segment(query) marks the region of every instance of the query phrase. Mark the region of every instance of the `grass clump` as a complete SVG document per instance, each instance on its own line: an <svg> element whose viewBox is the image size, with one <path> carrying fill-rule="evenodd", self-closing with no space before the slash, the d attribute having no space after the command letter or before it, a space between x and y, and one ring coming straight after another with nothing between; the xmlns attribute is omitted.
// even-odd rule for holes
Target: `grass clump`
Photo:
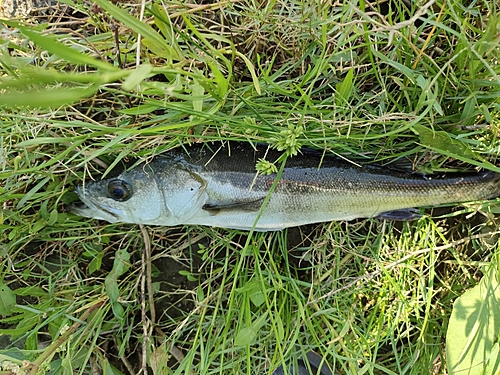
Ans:
<svg viewBox="0 0 500 375"><path fill-rule="evenodd" d="M107 0L88 2L65 0L55 12L26 20L3 20L0 36L0 169L0 341L0 372L10 374L12 365L27 373L136 373L142 370L160 374L269 374L292 358L313 349L341 374L448 374L445 355L446 327L456 298L478 283L487 266L497 267L497 202L482 202L455 209L436 209L431 216L403 225L370 219L347 223L327 223L273 233L252 233L205 227L148 228L83 219L65 210L75 198L73 187L88 178L98 178L125 162L148 159L182 144L225 141L270 142L288 157L300 157L300 145L349 158L410 165L423 172L479 168L497 169L499 117L498 10L495 1L465 3L432 1L425 3L355 1L350 3L225 1L217 4L137 1L115 4ZM261 163L260 172L278 172L278 166Z"/></svg>

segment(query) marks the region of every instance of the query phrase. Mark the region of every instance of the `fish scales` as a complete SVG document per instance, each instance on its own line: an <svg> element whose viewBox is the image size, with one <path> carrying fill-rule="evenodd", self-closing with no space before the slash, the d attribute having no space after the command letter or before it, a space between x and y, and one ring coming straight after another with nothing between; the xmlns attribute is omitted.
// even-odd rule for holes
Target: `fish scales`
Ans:
<svg viewBox="0 0 500 375"><path fill-rule="evenodd" d="M159 156L149 163L121 174L118 178L89 183L76 189L84 206L72 209L75 213L108 221L163 225L196 224L238 229L279 230L288 227L327 221L372 217L400 210L416 207L489 199L499 195L500 174L489 172L424 176L420 174L396 170L375 165L357 165L336 157L309 150L303 150L302 154L288 159L282 175L265 208L260 209L277 175L256 175L255 164L261 157L274 163L281 154L263 145L252 146L245 143L230 143L224 147L191 146L185 150L180 148ZM112 196L120 193L122 188L131 190L126 198Z"/></svg>

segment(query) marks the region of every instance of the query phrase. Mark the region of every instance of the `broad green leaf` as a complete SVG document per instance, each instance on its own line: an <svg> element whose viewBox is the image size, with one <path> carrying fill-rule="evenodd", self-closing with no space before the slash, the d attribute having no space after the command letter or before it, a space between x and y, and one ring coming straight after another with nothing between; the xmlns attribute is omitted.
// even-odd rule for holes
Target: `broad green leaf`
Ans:
<svg viewBox="0 0 500 375"><path fill-rule="evenodd" d="M248 292L248 296L251 302L257 307L261 305L265 302L266 298L266 296L261 289L261 285L259 281L256 279L254 279L252 285L251 289Z"/></svg>
<svg viewBox="0 0 500 375"><path fill-rule="evenodd" d="M253 304L258 307L264 303L266 299L266 295L262 291L261 287L261 283L258 279L254 278L249 281L242 287L237 289L238 292L247 294L247 295Z"/></svg>
<svg viewBox="0 0 500 375"><path fill-rule="evenodd" d="M11 309L15 306L16 302L16 298L15 294L8 286L1 282L0 283L0 315L6 316L11 314Z"/></svg>
<svg viewBox="0 0 500 375"><path fill-rule="evenodd" d="M129 91L135 88L145 79L151 75L152 66L149 64L143 64L138 67L130 73L130 75L126 78L122 84L122 90Z"/></svg>
<svg viewBox="0 0 500 375"><path fill-rule="evenodd" d="M96 86L92 86L85 88L54 88L43 90L37 90L22 92L9 92L0 95L0 106L13 107L22 107L41 108L56 107L71 104L83 98L90 97L97 91L98 87Z"/></svg>
<svg viewBox="0 0 500 375"><path fill-rule="evenodd" d="M111 303L114 304L117 300L119 296L118 278L124 273L128 270L129 266L130 255L126 249L119 249L116 253L112 269L105 279L105 284L106 292L108 296ZM113 305L113 309L115 312L115 308Z"/></svg>
<svg viewBox="0 0 500 375"><path fill-rule="evenodd" d="M482 159L479 155L469 148L467 143L451 137L450 134L444 131L435 131L422 125L416 124L411 127L419 134L420 143L428 148L438 152L442 154L474 165L493 170L499 170L495 166L486 160Z"/></svg>
<svg viewBox="0 0 500 375"><path fill-rule="evenodd" d="M149 44L149 46L166 51L169 51L171 60L180 60L181 58L173 48L162 38L160 34L147 24L132 16L127 12L107 0L94 0L102 9L110 13L115 18L130 28L135 32L142 35L145 40L143 40L144 44ZM146 40L150 40L147 43Z"/></svg>
<svg viewBox="0 0 500 375"><path fill-rule="evenodd" d="M250 345L254 340L257 335L257 333L254 328L251 325L250 327L246 327L240 330L236 336L234 343L235 346L243 346Z"/></svg>
<svg viewBox="0 0 500 375"><path fill-rule="evenodd" d="M351 68L348 72L344 80L336 85L337 96L335 97L336 105L345 105L349 100L351 96L354 89L353 76L354 78L354 69Z"/></svg>
<svg viewBox="0 0 500 375"><path fill-rule="evenodd" d="M254 341L258 334L261 328L265 323L267 317L267 313L264 313L249 326L244 328L239 331L235 338L234 343L235 346L243 346L250 345Z"/></svg>
<svg viewBox="0 0 500 375"><path fill-rule="evenodd" d="M186 270L179 270L179 274L186 277L190 282L198 281L198 278L193 275L190 271Z"/></svg>
<svg viewBox="0 0 500 375"><path fill-rule="evenodd" d="M114 302L110 305L112 306L112 310L116 318L120 319L118 320L123 320L124 318L124 309L122 305L118 302Z"/></svg>
<svg viewBox="0 0 500 375"><path fill-rule="evenodd" d="M108 359L104 358L101 359L102 363L100 363L102 370L102 374L105 375L124 375L124 373L123 373L109 363Z"/></svg>
<svg viewBox="0 0 500 375"><path fill-rule="evenodd" d="M193 77L193 82L190 86L193 98L194 98L192 102L193 106L194 111L202 112L203 108L203 95L205 91L203 86L200 85L198 81L194 78Z"/></svg>
<svg viewBox="0 0 500 375"><path fill-rule="evenodd" d="M22 361L26 359L27 359L26 354L18 348L16 347L11 347L13 348L6 349L2 349L0 357L0 361L4 361L7 360L22 365Z"/></svg>
<svg viewBox="0 0 500 375"><path fill-rule="evenodd" d="M95 255L95 256L91 261L88 266L89 274L91 274L100 269L102 264L102 260L104 255L104 252L100 252Z"/></svg>
<svg viewBox="0 0 500 375"><path fill-rule="evenodd" d="M452 375L482 375L497 374L499 369L498 340L500 332L500 286L496 268L491 266L478 285L466 292L455 301L446 336L446 353L448 373ZM490 372L485 371L492 368Z"/></svg>
<svg viewBox="0 0 500 375"><path fill-rule="evenodd" d="M50 295L45 290L37 286L30 286L28 287L22 287L15 289L14 293L17 295L21 296L42 297L47 297Z"/></svg>
<svg viewBox="0 0 500 375"><path fill-rule="evenodd" d="M0 334L3 335L8 335L12 337L13 338L17 338L23 335L32 329L32 326L26 326L25 325L11 329L0 329Z"/></svg>
<svg viewBox="0 0 500 375"><path fill-rule="evenodd" d="M169 369L168 364L170 356L171 356L168 351L167 347L167 343L165 341L159 346L150 354L148 364L150 365L153 374L165 374L165 375L169 374Z"/></svg>
<svg viewBox="0 0 500 375"><path fill-rule="evenodd" d="M493 346L488 362L487 362L484 370L483 375L490 375L488 374L496 375L500 375L500 347L498 342L496 342Z"/></svg>

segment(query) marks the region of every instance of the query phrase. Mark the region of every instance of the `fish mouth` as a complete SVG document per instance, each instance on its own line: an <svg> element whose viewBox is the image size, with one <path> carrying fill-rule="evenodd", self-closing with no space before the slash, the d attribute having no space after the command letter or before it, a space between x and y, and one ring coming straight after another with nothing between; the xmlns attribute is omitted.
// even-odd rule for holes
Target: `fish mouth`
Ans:
<svg viewBox="0 0 500 375"><path fill-rule="evenodd" d="M75 190L80 199L80 200L72 203L69 209L69 211L77 215L85 217L92 218L100 220L105 220L109 222L114 223L120 220L119 210L115 210L102 204L94 203L90 198L85 195L80 186L78 186Z"/></svg>

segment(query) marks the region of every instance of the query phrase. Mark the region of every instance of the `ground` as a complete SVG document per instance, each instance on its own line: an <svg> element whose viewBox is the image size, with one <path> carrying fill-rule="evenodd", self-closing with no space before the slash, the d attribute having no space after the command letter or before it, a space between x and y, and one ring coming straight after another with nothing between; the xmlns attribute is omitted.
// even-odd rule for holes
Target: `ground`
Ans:
<svg viewBox="0 0 500 375"><path fill-rule="evenodd" d="M491 293L482 293L485 308L477 315L467 300L478 287L495 286L498 263L498 199L422 209L420 220L402 223L373 219L325 223L269 233L255 233L199 226L160 227L110 223L78 217L67 210L77 198L73 188L87 180L111 175L116 168L141 164L176 147L195 143L264 142L281 151L284 159L301 156L303 146L360 163L374 163L427 175L484 170L497 171L500 89L498 4L494 1L459 2L443 1L416 2L232 1L67 1L17 20L2 20L0 35L0 329L2 373L12 374L14 365L29 373L272 374L277 367L313 350L341 374L453 374L463 372L456 354L473 350L488 354L484 374L495 372L496 330L480 330L485 321L495 327L498 308ZM262 173L282 167L261 161L256 167ZM465 334L473 325L479 333L472 339ZM31 3L13 2L24 13ZM3 1L3 15L13 12Z"/></svg>

